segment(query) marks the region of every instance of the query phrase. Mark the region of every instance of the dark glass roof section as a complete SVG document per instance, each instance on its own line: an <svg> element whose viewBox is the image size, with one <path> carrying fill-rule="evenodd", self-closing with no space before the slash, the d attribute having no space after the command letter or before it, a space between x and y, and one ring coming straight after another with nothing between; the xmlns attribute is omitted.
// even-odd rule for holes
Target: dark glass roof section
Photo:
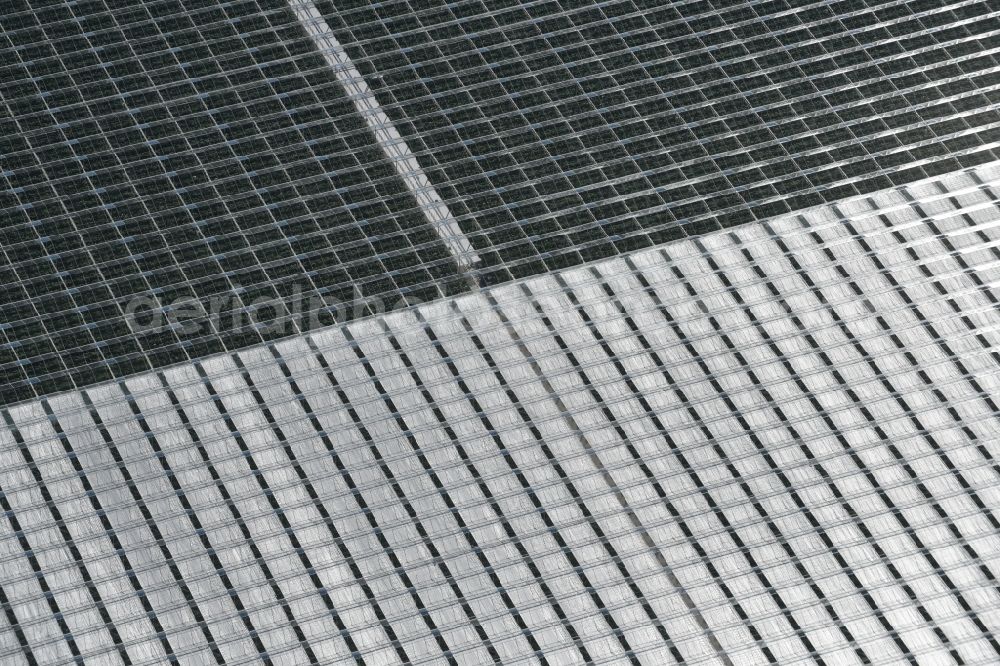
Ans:
<svg viewBox="0 0 1000 666"><path fill-rule="evenodd" d="M321 294L330 304L351 302L357 288L363 296L424 301L465 288L453 261L285 0L222 1L218 0L89 0L74 2L15 1L0 16L0 280L6 287L0 294L0 401L9 402L260 342L270 335L248 319L233 318L262 299L281 304ZM127 325L125 310L141 295L165 306L188 299L219 306L221 320L189 322L189 327L138 333Z"/></svg>
<svg viewBox="0 0 1000 666"><path fill-rule="evenodd" d="M587 1L551 0L327 0L317 3L485 261L481 276L487 284L606 256L689 234L706 232L908 182L998 158L1000 75L995 53L1000 22L995 2L946 2L942 0L820 2L773 0L763 2L628 0Z"/></svg>

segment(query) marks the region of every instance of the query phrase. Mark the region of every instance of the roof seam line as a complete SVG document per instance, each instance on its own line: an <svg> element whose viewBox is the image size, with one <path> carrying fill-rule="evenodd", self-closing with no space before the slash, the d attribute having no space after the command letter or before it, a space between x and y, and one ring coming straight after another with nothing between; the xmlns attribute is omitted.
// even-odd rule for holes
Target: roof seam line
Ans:
<svg viewBox="0 0 1000 666"><path fill-rule="evenodd" d="M374 135L376 141L416 200L424 216L454 256L462 271L472 268L480 259L468 237L464 234L455 218L424 172L405 140L385 113L363 77L325 20L312 0L288 0L289 6L345 90L347 95Z"/></svg>

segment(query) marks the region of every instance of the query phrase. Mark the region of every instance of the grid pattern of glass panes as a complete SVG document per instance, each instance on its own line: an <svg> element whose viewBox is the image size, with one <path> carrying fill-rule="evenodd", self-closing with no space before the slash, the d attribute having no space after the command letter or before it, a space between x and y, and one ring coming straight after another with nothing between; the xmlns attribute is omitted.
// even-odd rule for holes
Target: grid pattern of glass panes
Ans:
<svg viewBox="0 0 1000 666"><path fill-rule="evenodd" d="M996 2L929 0L764 1L557 0L328 0L319 3L330 23L486 261L482 278L489 284L684 236L731 226L993 160L1000 133L997 46L1000 19Z"/></svg>
<svg viewBox="0 0 1000 666"><path fill-rule="evenodd" d="M318 6L483 261L462 276L316 46L282 0L15 0L0 14L0 107L0 278L8 287L0 296L0 398L7 403L283 336L259 327L261 298L277 304L267 315L280 318L292 296L325 313L297 323L329 323L329 309L362 296L409 303L465 290L471 278L488 285L960 169L1000 157L1000 65L995 56L1000 11L990 1L690 2L507 0L320 0ZM135 296L149 296L155 309L224 295L220 313L188 326L136 333L123 318Z"/></svg>
<svg viewBox="0 0 1000 666"><path fill-rule="evenodd" d="M1000 308L992 286L1000 282L1000 165L991 165L520 281L463 296L0 409L0 664L385 665L587 665L696 666L999 663L1000 469L996 463L1000 384Z"/></svg>
<svg viewBox="0 0 1000 666"><path fill-rule="evenodd" d="M268 335L243 314L262 298L284 303L295 294L321 294L327 303L346 303L357 295L425 301L464 287L452 261L334 75L283 0L86 0L78 2L15 0L0 13L0 277L0 397L5 403L262 341ZM223 294L219 302L226 325L212 324L136 334L123 318L130 299L146 295L165 307L187 298L204 303Z"/></svg>

